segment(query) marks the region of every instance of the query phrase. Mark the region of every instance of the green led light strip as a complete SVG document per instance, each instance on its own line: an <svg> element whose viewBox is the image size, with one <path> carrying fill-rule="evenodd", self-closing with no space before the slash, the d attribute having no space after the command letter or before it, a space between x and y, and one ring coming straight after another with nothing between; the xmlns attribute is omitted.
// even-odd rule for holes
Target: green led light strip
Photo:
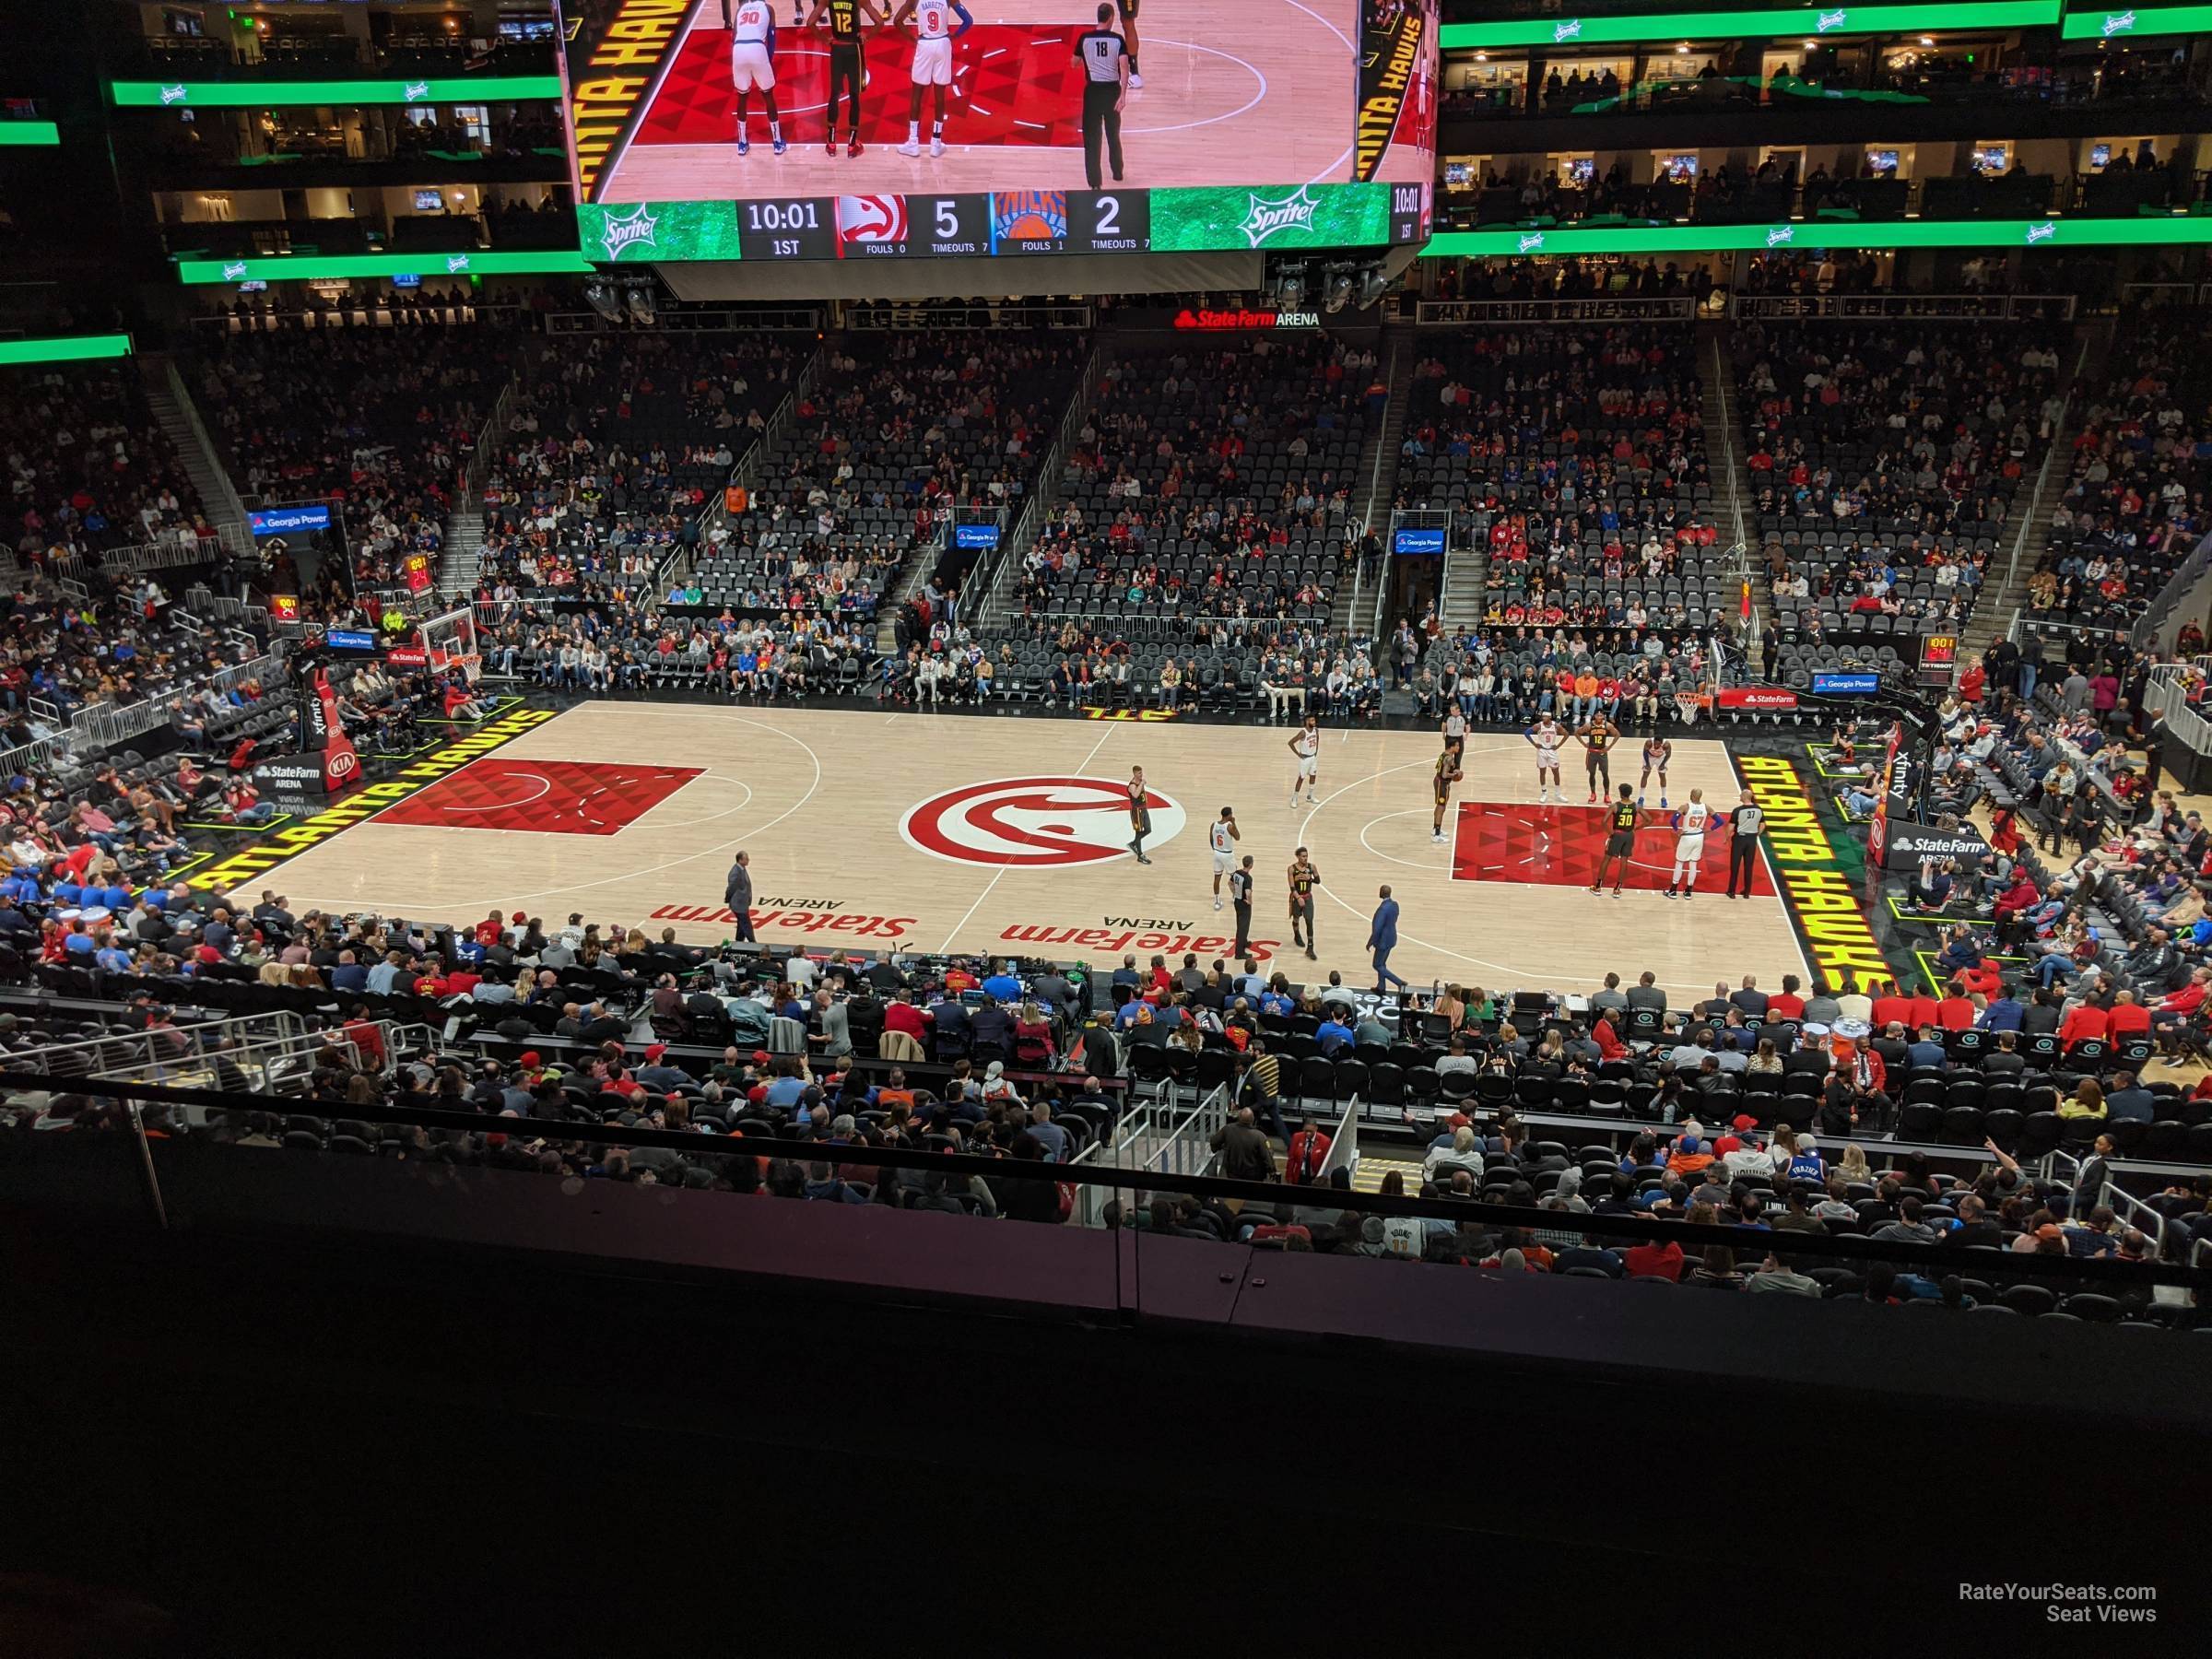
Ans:
<svg viewBox="0 0 2212 1659"><path fill-rule="evenodd" d="M2062 0L1961 0L1958 4L1754 9L1628 16L1567 18L1443 25L1439 37L1444 50L1503 47L1648 42L1724 39L1813 38L1875 33L1929 33L1936 30L2045 26L2060 21Z"/></svg>
<svg viewBox="0 0 2212 1659"><path fill-rule="evenodd" d="M118 359L131 355L133 348L132 338L127 333L94 335L0 340L0 367Z"/></svg>
<svg viewBox="0 0 2212 1659"><path fill-rule="evenodd" d="M41 120L0 120L0 147L18 146L53 147L59 144L58 129L55 122Z"/></svg>
<svg viewBox="0 0 2212 1659"><path fill-rule="evenodd" d="M2212 31L2212 6L2116 9L2098 8L2067 12L2062 26L2062 37L2068 40L2125 40L2142 37Z"/></svg>
<svg viewBox="0 0 2212 1659"><path fill-rule="evenodd" d="M2164 217L2152 218L1868 222L1819 220L1771 225L1626 227L1578 229L1443 231L1434 235L1420 257L1562 257L1599 253L1653 254L1793 249L1885 250L1918 247L1971 247L1995 250L2020 246L2069 248L2169 244L2212 244L2212 217Z"/></svg>
<svg viewBox="0 0 2212 1659"><path fill-rule="evenodd" d="M558 100L562 94L558 76L522 76L399 79L202 82L112 81L112 100L119 107L262 108L385 104L430 105Z"/></svg>
<svg viewBox="0 0 2212 1659"><path fill-rule="evenodd" d="M413 274L428 279L520 274L591 274L592 267L575 249L552 251L333 256L268 256L229 260L185 257L176 259L180 280L185 284L382 277Z"/></svg>

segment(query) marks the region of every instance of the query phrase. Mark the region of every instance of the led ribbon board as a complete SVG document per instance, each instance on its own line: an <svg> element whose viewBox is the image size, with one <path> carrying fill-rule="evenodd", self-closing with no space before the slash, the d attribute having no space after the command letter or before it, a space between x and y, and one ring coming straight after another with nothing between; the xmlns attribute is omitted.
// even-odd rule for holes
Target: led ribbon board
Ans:
<svg viewBox="0 0 2212 1659"><path fill-rule="evenodd" d="M1626 16L1559 18L1443 25L1439 35L1444 50L1738 39L1798 38L1888 33L1924 34L1947 29L1982 29L2045 26L2059 22L2063 0L1962 0L1962 4L1752 9Z"/></svg>
<svg viewBox="0 0 2212 1659"><path fill-rule="evenodd" d="M133 348L131 336L125 333L108 335L0 340L0 365L11 366L118 359L131 355Z"/></svg>
<svg viewBox="0 0 2212 1659"><path fill-rule="evenodd" d="M257 281L371 278L389 278L410 275L427 277L451 277L550 273L589 275L592 267L576 250L521 252L476 251L471 253L332 256L284 255L234 259L182 257L176 261L180 281L187 285Z"/></svg>
<svg viewBox="0 0 2212 1659"><path fill-rule="evenodd" d="M2062 23L2062 38L2068 40L2129 40L2145 37L2198 33L2212 30L2212 6L2069 10Z"/></svg>
<svg viewBox="0 0 2212 1659"><path fill-rule="evenodd" d="M552 100L562 96L559 76L538 76L291 81L208 81L197 82L116 81L110 84L113 103L124 108L260 108L402 104L425 105Z"/></svg>
<svg viewBox="0 0 2212 1659"><path fill-rule="evenodd" d="M1651 254L1792 249L1886 250L1915 247L2054 248L2212 244L2212 218L2170 216L2149 218L1863 222L1855 220L1795 221L1776 225L1696 226L1692 225L1547 229L1540 231L1508 229L1440 232L1423 248L1421 257L1566 257L1598 253Z"/></svg>

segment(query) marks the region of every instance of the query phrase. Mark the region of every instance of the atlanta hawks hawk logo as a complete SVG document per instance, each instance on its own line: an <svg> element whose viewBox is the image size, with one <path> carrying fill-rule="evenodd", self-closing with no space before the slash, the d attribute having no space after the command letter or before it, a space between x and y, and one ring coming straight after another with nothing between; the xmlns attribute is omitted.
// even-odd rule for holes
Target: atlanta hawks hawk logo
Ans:
<svg viewBox="0 0 2212 1659"><path fill-rule="evenodd" d="M899 831L909 844L934 857L1000 868L1043 869L1090 865L1129 856L1129 804L1125 786L1116 781L1066 776L1030 776L977 782L935 796L912 807L901 819ZM1186 823L1182 806L1154 787L1148 793L1150 821L1147 848L1155 848L1174 839Z"/></svg>

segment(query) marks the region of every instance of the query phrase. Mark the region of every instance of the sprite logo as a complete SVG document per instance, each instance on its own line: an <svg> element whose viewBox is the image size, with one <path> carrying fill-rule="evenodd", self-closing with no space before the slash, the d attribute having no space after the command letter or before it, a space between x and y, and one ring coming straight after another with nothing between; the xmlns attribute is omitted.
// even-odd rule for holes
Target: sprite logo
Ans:
<svg viewBox="0 0 2212 1659"><path fill-rule="evenodd" d="M652 247L655 245L655 218L650 215L646 204L641 204L630 216L619 218L609 217L604 220L602 233L606 259L618 259L625 250L634 246Z"/></svg>
<svg viewBox="0 0 2212 1659"><path fill-rule="evenodd" d="M2029 225L2026 229L2026 244L2032 245L2041 241L2055 240L2057 225L2050 220L2040 223Z"/></svg>
<svg viewBox="0 0 2212 1659"><path fill-rule="evenodd" d="M226 262L222 267L222 276L225 281L242 281L247 278L248 267L246 262Z"/></svg>
<svg viewBox="0 0 2212 1659"><path fill-rule="evenodd" d="M450 255L446 262L447 274L460 274L468 272L470 268L470 257L465 254Z"/></svg>
<svg viewBox="0 0 2212 1659"><path fill-rule="evenodd" d="M1571 19L1555 25L1554 42L1558 43L1579 38L1583 29L1583 22L1579 19Z"/></svg>
<svg viewBox="0 0 2212 1659"><path fill-rule="evenodd" d="M1818 13L1815 32L1823 34L1844 25L1848 12L1844 10L1840 9L1833 11Z"/></svg>
<svg viewBox="0 0 2212 1659"><path fill-rule="evenodd" d="M1794 240L1794 226L1785 225L1769 228L1766 234L1766 246L1770 248L1789 243Z"/></svg>
<svg viewBox="0 0 2212 1659"><path fill-rule="evenodd" d="M159 90L159 101L164 106L174 103L187 101L188 98L186 86L180 84L162 85Z"/></svg>
<svg viewBox="0 0 2212 1659"><path fill-rule="evenodd" d="M1269 199L1250 194L1248 212L1240 228L1251 247L1256 248L1278 231L1292 229L1301 229L1311 233L1314 229L1314 216L1319 205L1311 195L1306 186L1300 186L1295 194L1282 198Z"/></svg>
<svg viewBox="0 0 2212 1659"><path fill-rule="evenodd" d="M408 103L429 98L428 81L409 81L403 84L403 97Z"/></svg>
<svg viewBox="0 0 2212 1659"><path fill-rule="evenodd" d="M2101 34L2106 38L2133 30L2136 23L2136 14L2131 10L2118 14L2106 14L2101 20Z"/></svg>
<svg viewBox="0 0 2212 1659"><path fill-rule="evenodd" d="M1528 254L1541 250L1545 241L1544 234L1540 232L1519 236L1518 241L1518 252L1522 254Z"/></svg>

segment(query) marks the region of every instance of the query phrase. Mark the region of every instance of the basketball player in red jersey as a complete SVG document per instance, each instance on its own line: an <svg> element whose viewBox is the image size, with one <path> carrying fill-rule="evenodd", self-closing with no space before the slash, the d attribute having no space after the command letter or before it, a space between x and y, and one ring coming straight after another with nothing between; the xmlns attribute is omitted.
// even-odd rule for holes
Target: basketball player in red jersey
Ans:
<svg viewBox="0 0 2212 1659"><path fill-rule="evenodd" d="M917 37L911 73L912 81L908 140L898 151L907 157L919 156L919 126L925 86L935 88L935 116L930 142L931 157L942 157L947 90L952 79L952 41L972 27L972 18L959 0L904 0L890 25L896 29L911 17L914 19ZM958 30L949 26L953 15L960 20Z"/></svg>

